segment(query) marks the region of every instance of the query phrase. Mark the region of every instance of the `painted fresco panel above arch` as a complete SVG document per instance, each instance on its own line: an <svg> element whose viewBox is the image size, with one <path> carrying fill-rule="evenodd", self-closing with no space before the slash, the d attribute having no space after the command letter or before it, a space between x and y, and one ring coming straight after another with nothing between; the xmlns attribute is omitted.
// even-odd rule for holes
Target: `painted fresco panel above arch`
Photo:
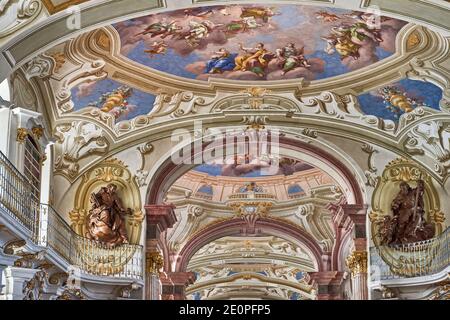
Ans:
<svg viewBox="0 0 450 320"><path fill-rule="evenodd" d="M397 122L403 114L408 113L419 107L425 107L437 110L440 110L440 102L443 96L442 90L432 83L415 80L405 79L396 82L387 84L377 89L375 89L358 97L360 107L365 114L373 115L385 119L393 120Z"/></svg>
<svg viewBox="0 0 450 320"><path fill-rule="evenodd" d="M72 89L72 99L74 106L73 112L89 107L97 108L105 113L113 115L116 121L130 120L140 115L149 114L153 108L156 97L152 95L110 79L106 79L98 81L80 84Z"/></svg>

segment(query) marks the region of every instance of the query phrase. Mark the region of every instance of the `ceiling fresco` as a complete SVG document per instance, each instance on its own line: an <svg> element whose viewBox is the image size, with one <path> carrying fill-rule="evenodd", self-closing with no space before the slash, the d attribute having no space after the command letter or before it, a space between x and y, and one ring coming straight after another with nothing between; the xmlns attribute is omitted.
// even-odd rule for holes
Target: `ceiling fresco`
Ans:
<svg viewBox="0 0 450 320"><path fill-rule="evenodd" d="M433 84L416 80L404 79L394 83L388 84L378 89L369 92L358 97L361 108L364 113L378 116L385 119L389 119L394 121L398 121L400 116L413 110L418 107L425 107L440 110L439 104L443 94L441 89Z"/></svg>
<svg viewBox="0 0 450 320"><path fill-rule="evenodd" d="M78 111L87 107L95 107L106 113L113 115L116 121L129 120L134 118L139 115L148 114L153 108L156 96L138 90L109 79L105 79L94 82L83 83L72 89L72 100L74 104L74 111Z"/></svg>
<svg viewBox="0 0 450 320"><path fill-rule="evenodd" d="M214 163L201 165L195 168L194 171L205 173L211 176L241 177L246 178L268 176L284 175L286 176L294 174L294 173L313 169L313 167L301 161L285 158L281 158L278 164L278 169L274 171L269 163L264 161L256 159L247 161L237 161L236 164L234 160L225 163L217 161Z"/></svg>
<svg viewBox="0 0 450 320"><path fill-rule="evenodd" d="M397 33L407 23L392 18L378 17L369 13L295 5L275 5L270 7L258 5L234 5L195 8L151 15L126 21L113 25L119 34L121 41L121 54L138 63L174 75L192 79L207 80L211 77L239 80L277 80L303 78L310 80L318 80L340 75L366 67L390 56L395 52L395 41Z"/></svg>

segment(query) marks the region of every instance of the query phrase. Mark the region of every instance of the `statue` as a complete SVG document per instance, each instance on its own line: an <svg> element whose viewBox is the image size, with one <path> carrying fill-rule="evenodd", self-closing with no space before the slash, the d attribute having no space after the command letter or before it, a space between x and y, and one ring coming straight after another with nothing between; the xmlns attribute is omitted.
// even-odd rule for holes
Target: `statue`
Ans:
<svg viewBox="0 0 450 320"><path fill-rule="evenodd" d="M381 224L381 228L380 232L381 238L381 245L392 245L405 244L423 241L432 238L435 232L434 225L425 221L424 216L425 213L423 196L425 191L424 180L418 180L416 188L412 188L405 182L401 182L400 187L400 191L393 201L391 207L393 213L393 217L386 217Z"/></svg>
<svg viewBox="0 0 450 320"><path fill-rule="evenodd" d="M92 207L89 212L88 221L88 231L86 235L87 238L104 243L111 247L114 247L121 244L128 243L127 233L125 227L125 223L124 214L132 214L130 207L125 211L121 200L117 193L117 186L111 183L104 187L97 193L92 193L90 199Z"/></svg>

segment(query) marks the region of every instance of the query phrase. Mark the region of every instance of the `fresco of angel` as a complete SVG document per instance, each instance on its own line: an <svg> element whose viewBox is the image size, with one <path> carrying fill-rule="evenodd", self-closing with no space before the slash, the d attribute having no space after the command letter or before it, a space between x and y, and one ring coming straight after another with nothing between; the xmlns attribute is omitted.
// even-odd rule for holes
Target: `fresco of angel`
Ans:
<svg viewBox="0 0 450 320"><path fill-rule="evenodd" d="M218 50L220 51L215 52L211 59L207 63L205 72L212 74L222 73L225 71L232 71L236 67L235 60L238 54L231 54L226 48L222 48Z"/></svg>
<svg viewBox="0 0 450 320"><path fill-rule="evenodd" d="M329 13L325 11L318 11L320 12L316 12L316 19L321 20L324 22L334 22L340 19L341 18L337 15L332 13Z"/></svg>
<svg viewBox="0 0 450 320"><path fill-rule="evenodd" d="M262 19L265 23L269 22L270 18L276 15L277 13L273 12L275 8L263 7L247 7L242 9L241 19L242 18L251 17Z"/></svg>
<svg viewBox="0 0 450 320"><path fill-rule="evenodd" d="M353 42L352 37L350 30L345 28L333 27L331 30L332 33L328 36L321 38L327 42L327 46L325 50L328 54L332 54L337 51L341 57L341 61L348 57L352 57L356 60L360 58L359 50L361 47L361 45Z"/></svg>
<svg viewBox="0 0 450 320"><path fill-rule="evenodd" d="M194 46L198 45L201 40L208 37L210 33L210 32L219 27L223 25L221 24L217 24L217 25L212 22L208 20L207 20L200 22L194 21L190 21L189 23L189 27L190 29L188 33L184 38L188 43L189 45Z"/></svg>
<svg viewBox="0 0 450 320"><path fill-rule="evenodd" d="M152 58L156 55L162 54L166 54L167 53L168 45L163 41L155 41L149 50L144 50L145 53L148 53L150 58Z"/></svg>
<svg viewBox="0 0 450 320"><path fill-rule="evenodd" d="M160 36L161 39L165 39L166 37L170 36L174 37L182 28L177 25L176 22L178 21L172 21L168 23L164 21L160 21L162 22L157 22L152 24L145 28L143 32L136 34L136 36L141 35L145 35L150 34L152 38L155 37Z"/></svg>
<svg viewBox="0 0 450 320"><path fill-rule="evenodd" d="M304 56L304 47L300 48L301 49L296 48L295 43L288 43L285 47L276 50L277 58L277 63L283 69L282 75L284 75L290 71L298 67L303 67L308 68L312 66L308 62Z"/></svg>
<svg viewBox="0 0 450 320"><path fill-rule="evenodd" d="M234 33L241 32L245 32L249 30L258 28L263 26L264 25L258 23L256 19L253 17L245 17L240 20L234 21L228 24L225 31Z"/></svg>
<svg viewBox="0 0 450 320"><path fill-rule="evenodd" d="M258 43L255 48L245 48L241 42L239 45L244 54L239 56L235 59L236 67L233 69L236 71L250 71L255 73L260 77L265 77L265 69L268 65L270 61L274 58L274 54L268 51L265 47L263 43Z"/></svg>

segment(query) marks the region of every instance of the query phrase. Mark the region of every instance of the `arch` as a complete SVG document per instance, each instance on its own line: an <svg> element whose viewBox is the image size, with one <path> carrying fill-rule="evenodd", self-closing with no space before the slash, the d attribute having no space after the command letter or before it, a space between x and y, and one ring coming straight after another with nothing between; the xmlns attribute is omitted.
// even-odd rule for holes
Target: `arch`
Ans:
<svg viewBox="0 0 450 320"><path fill-rule="evenodd" d="M188 264L193 255L201 248L207 244L218 239L229 236L243 235L247 226L247 222L242 219L231 219L214 224L202 230L190 239L179 253L178 258L175 264L175 272L185 272ZM315 264L319 272L328 270L329 266L324 261L324 255L328 257L328 253L325 253L314 238L304 230L300 228L281 220L277 220L268 218L259 218L255 225L255 230L284 239L303 244L314 257Z"/></svg>
<svg viewBox="0 0 450 320"><path fill-rule="evenodd" d="M280 146L280 150L289 151L293 151L304 155L311 159L314 159L314 165L327 172L334 174L333 178L338 178L340 186L348 189L347 194L351 196L346 200L350 204L364 204L363 187L357 180L357 174L350 169L351 165L349 162L345 163L329 152L306 142L291 138L284 137L281 135L279 139ZM147 204L158 204L163 203L164 195L176 180L188 171L192 169L196 165L174 164L169 155L167 157L156 170L149 184L147 195ZM188 160L192 160L199 156L209 145L203 144L200 152L195 153L195 147L190 154L185 157Z"/></svg>

